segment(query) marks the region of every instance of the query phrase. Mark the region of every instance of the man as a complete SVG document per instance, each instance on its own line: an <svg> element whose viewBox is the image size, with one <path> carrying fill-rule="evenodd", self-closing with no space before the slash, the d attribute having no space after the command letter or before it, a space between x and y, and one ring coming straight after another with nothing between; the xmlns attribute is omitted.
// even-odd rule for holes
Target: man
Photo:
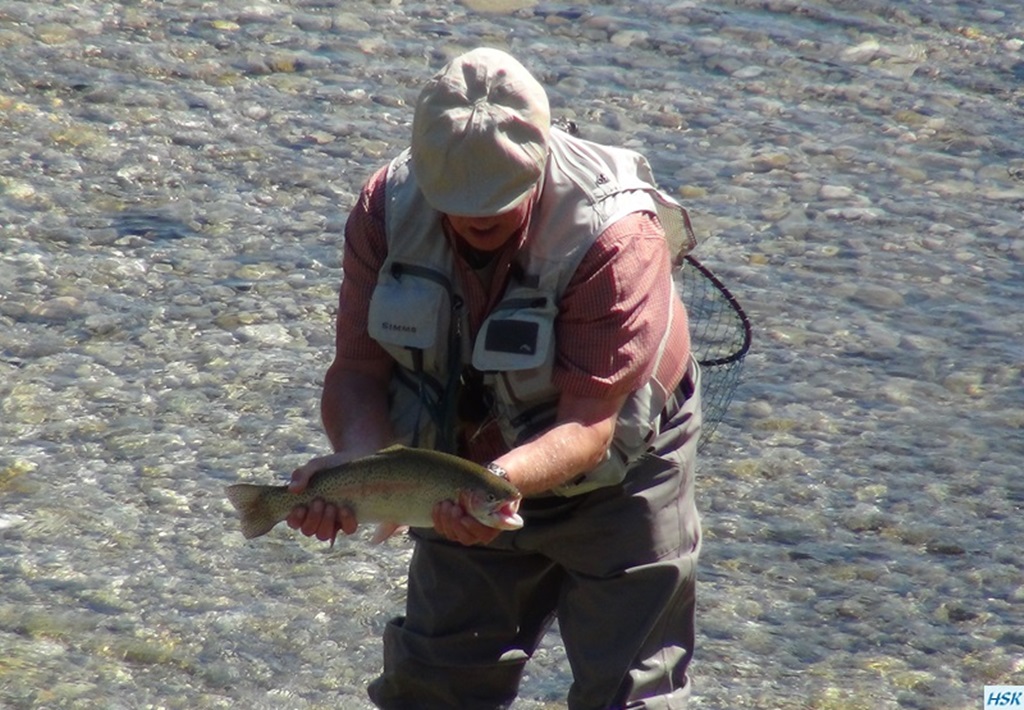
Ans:
<svg viewBox="0 0 1024 710"><path fill-rule="evenodd" d="M694 458L701 423L698 372L690 356L686 312L672 284L670 251L658 215L678 217L681 209L655 189L647 162L636 153L585 142L551 126L547 93L520 63L504 52L483 48L458 56L428 82L416 104L410 148L369 179L347 221L335 359L324 377L322 420L336 453L315 459L293 473L292 491L302 490L313 472L398 442L453 451L507 477L522 493L523 529L503 533L474 521L455 500L436 506L433 529L415 529L405 616L387 624L382 675L369 686L370 698L381 708L501 708L513 703L525 664L556 615L574 680L568 694L569 708L684 708L691 691L686 672L694 648L694 590L701 531L693 497ZM288 525L324 540L356 530L354 514L319 501L292 511Z"/></svg>

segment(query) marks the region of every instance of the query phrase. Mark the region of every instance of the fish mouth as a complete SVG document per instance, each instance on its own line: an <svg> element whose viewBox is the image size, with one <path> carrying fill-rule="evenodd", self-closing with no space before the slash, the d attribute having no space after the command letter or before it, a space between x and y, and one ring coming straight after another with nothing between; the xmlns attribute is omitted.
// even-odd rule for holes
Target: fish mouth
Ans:
<svg viewBox="0 0 1024 710"><path fill-rule="evenodd" d="M521 496L509 497L499 496L483 491L461 491L458 500L463 509L482 524L500 530L516 530L522 527L524 522L518 511L521 501Z"/></svg>
<svg viewBox="0 0 1024 710"><path fill-rule="evenodd" d="M523 519L518 513L520 498L514 500L505 502L495 508L494 512L494 516L498 524L499 529L510 530L520 529L524 523Z"/></svg>

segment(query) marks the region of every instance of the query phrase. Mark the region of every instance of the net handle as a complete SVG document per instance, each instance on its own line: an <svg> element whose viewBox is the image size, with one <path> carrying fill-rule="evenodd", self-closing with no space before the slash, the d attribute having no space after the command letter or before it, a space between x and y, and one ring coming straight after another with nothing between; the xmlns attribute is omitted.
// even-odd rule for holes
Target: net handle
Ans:
<svg viewBox="0 0 1024 710"><path fill-rule="evenodd" d="M723 365L735 362L743 359L751 346L752 336L752 330L748 317L739 303L729 290L718 278L714 273L693 256L688 254L682 258L696 269L715 286L724 297L740 320L743 328L743 343L739 350L725 357L698 361L701 366L710 367Z"/></svg>

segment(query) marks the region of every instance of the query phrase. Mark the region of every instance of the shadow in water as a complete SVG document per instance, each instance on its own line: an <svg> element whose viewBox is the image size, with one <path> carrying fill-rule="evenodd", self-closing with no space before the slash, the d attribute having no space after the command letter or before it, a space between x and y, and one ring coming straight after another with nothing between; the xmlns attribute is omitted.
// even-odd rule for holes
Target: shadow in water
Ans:
<svg viewBox="0 0 1024 710"><path fill-rule="evenodd" d="M112 218L112 226L117 232L119 238L130 236L137 236L156 241L174 240L194 235L194 230L179 216L160 209L149 210L139 209L131 209L115 214Z"/></svg>

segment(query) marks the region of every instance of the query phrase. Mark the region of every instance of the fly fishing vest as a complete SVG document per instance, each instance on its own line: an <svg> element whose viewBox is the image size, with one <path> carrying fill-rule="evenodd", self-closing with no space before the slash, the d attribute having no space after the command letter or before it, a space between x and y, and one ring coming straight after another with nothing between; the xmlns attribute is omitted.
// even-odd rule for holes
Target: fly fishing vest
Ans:
<svg viewBox="0 0 1024 710"><path fill-rule="evenodd" d="M386 181L385 225L388 248L369 306L368 333L388 351L397 364L390 391L392 420L396 436L403 442L454 450L456 401L463 367L468 364L481 373L493 396L492 413L508 446L515 446L554 424L559 394L551 379L556 356L555 322L561 297L584 256L602 232L619 219L638 210L666 216L662 224L679 224L682 208L656 188L647 160L633 151L596 145L552 128L549 157L541 195L534 209L523 249L515 256L516 267L501 301L483 322L474 342L470 342L462 297L454 272L454 256L443 231L442 215L427 204L411 171L407 150L390 163ZM674 383L660 383L656 376L628 398L616 423L614 440L603 463L579 479L552 492L563 495L573 495L621 481L629 464L646 451L650 440L658 434L659 416ZM675 288L668 274L662 286L670 299ZM658 351L659 362L672 329L668 328Z"/></svg>

